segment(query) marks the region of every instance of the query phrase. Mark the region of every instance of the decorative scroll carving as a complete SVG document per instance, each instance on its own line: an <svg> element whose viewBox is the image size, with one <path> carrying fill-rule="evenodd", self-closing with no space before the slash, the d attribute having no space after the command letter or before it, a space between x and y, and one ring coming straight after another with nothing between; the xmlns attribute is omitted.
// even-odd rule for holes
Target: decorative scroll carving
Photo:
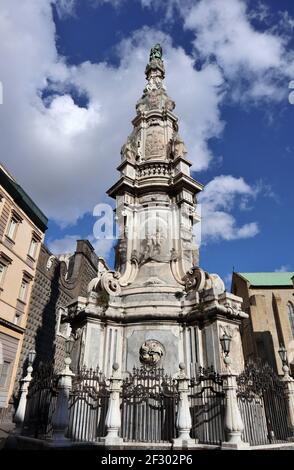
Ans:
<svg viewBox="0 0 294 470"><path fill-rule="evenodd" d="M121 288L119 283L120 273L113 271L109 271L107 272L101 273L89 283L88 288L88 297L91 297L92 293L98 293L104 291L110 295L119 295L121 291Z"/></svg>
<svg viewBox="0 0 294 470"><path fill-rule="evenodd" d="M121 288L119 283L120 273L118 272L110 271L102 275L101 282L101 286L108 294L113 295L119 295L121 291Z"/></svg>
<svg viewBox="0 0 294 470"><path fill-rule="evenodd" d="M204 289L205 285L205 273L201 268L197 267L192 267L192 269L187 272L183 279L185 283L186 289L187 290L195 289L196 291L200 291Z"/></svg>
<svg viewBox="0 0 294 470"><path fill-rule="evenodd" d="M140 362L147 365L152 366L156 366L164 355L164 348L162 344L158 341L153 339L150 339L145 341L141 347L139 352L140 358Z"/></svg>

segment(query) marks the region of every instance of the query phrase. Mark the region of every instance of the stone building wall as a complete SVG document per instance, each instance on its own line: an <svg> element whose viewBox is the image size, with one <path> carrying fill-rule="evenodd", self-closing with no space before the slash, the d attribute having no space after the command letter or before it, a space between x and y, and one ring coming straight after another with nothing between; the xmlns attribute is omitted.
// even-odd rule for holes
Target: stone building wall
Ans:
<svg viewBox="0 0 294 470"><path fill-rule="evenodd" d="M244 320L242 326L242 340L245 359L254 358L259 358L269 363L278 373L282 373L282 366L278 351L281 344L284 344L288 352L289 361L294 368L294 339L292 335L287 308L289 302L293 303L294 297L294 289L290 284L277 286L260 286L254 285L242 277L242 274L234 273L232 283L232 291L243 298L243 310L249 314L249 318Z"/></svg>
<svg viewBox="0 0 294 470"><path fill-rule="evenodd" d="M42 245L39 258L29 308L28 321L23 343L15 388L17 392L20 380L26 367L29 350L35 349L36 355L34 366L35 368L41 363L53 362L57 370L62 367L64 355L64 336L59 330L59 308L64 306L77 296L86 294L88 282L97 275L98 258L91 244L85 240L78 240L75 254L57 257L52 254L45 245Z"/></svg>

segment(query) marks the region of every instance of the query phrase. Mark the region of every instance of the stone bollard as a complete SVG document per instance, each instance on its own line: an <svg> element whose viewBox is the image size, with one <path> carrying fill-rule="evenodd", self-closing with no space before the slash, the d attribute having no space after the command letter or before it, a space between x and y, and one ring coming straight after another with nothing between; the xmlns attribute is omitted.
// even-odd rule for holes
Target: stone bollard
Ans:
<svg viewBox="0 0 294 470"><path fill-rule="evenodd" d="M123 439L119 437L119 433L121 426L120 398L120 393L121 389L122 381L120 374L118 370L119 366L116 362L113 365L113 371L112 375L110 379L110 392L109 403L106 418L106 425L107 433L104 439L105 446L115 446L119 445L123 443Z"/></svg>
<svg viewBox="0 0 294 470"><path fill-rule="evenodd" d="M237 384L236 380L237 374L230 369L231 359L225 356L224 361L227 366L228 373L223 375L223 389L225 392L225 428L227 439L227 441L222 443L222 448L226 449L240 449L245 448L249 446L249 444L242 441L242 433L244 429L244 425L242 419L238 404L237 393Z"/></svg>
<svg viewBox="0 0 294 470"><path fill-rule="evenodd" d="M286 363L285 365L284 363L282 370L283 368L284 375L281 380L284 382L285 386L285 392L287 399L288 413L288 417L289 427L291 431L292 436L288 438L289 442L294 440L294 380L289 374L289 368Z"/></svg>
<svg viewBox="0 0 294 470"><path fill-rule="evenodd" d="M27 374L21 381L20 394L20 398L16 412L14 416L13 421L16 425L15 433L19 435L22 431L23 426L25 417L27 402L27 396L30 383L32 379L32 375L33 369L32 365L27 366Z"/></svg>
<svg viewBox="0 0 294 470"><path fill-rule="evenodd" d="M74 375L70 368L71 361L70 357L66 357L64 363L65 361L65 367L63 371L59 374L58 387L57 385L58 392L55 412L54 412L52 420L53 432L53 445L56 446L60 445L61 446L65 445L71 441L65 437L69 422L69 396L72 386L72 378Z"/></svg>
<svg viewBox="0 0 294 470"><path fill-rule="evenodd" d="M195 447L195 440L191 439L190 434L192 426L192 422L190 410L188 394L189 394L188 381L185 371L185 364L181 363L179 365L180 371L177 375L176 379L178 383L178 391L179 395L178 410L176 422L176 426L178 433L178 437L175 439L173 439L173 449L183 449L188 448Z"/></svg>

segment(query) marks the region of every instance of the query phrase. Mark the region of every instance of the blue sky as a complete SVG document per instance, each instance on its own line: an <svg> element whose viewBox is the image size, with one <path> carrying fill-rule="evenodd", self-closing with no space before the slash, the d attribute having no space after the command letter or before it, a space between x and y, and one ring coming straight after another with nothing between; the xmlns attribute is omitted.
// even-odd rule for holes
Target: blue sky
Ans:
<svg viewBox="0 0 294 470"><path fill-rule="evenodd" d="M180 130L188 148L188 157L193 163L193 176L207 186L201 200L202 206L203 228L200 264L206 270L218 273L227 280L233 267L238 271L255 271L294 270L293 252L293 209L294 108L289 102L289 83L294 77L293 31L294 27L294 3L290 0L268 1L216 0L174 0L157 2L152 0L23 0L4 0L0 7L1 52L0 79L3 83L4 101L0 108L0 134L2 146L2 160L50 219L46 240L53 251L72 251L76 238L90 238L98 252L112 260L109 243L93 240L93 207L100 202L109 202L104 192L119 177L115 169L120 159L119 151L131 130L131 120L135 114L135 104L145 87L144 68L148 58L150 46L160 40L164 49L167 91L176 102L176 113L180 120Z"/></svg>

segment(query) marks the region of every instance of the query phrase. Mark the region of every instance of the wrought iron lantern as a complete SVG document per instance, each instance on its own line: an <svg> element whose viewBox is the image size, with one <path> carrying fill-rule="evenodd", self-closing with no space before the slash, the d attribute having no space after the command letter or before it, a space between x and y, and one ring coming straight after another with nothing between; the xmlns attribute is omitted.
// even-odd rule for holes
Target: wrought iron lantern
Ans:
<svg viewBox="0 0 294 470"><path fill-rule="evenodd" d="M280 357L283 365L287 365L288 361L287 355L287 351L284 345L280 345L280 349L278 351Z"/></svg>
<svg viewBox="0 0 294 470"><path fill-rule="evenodd" d="M220 341L222 348L223 352L226 357L229 355L230 351L231 344L232 338L226 333L225 332L221 338L220 337Z"/></svg>
<svg viewBox="0 0 294 470"><path fill-rule="evenodd" d="M32 365L35 359L36 355L36 351L34 350L30 350L28 354L28 362L30 366Z"/></svg>
<svg viewBox="0 0 294 470"><path fill-rule="evenodd" d="M70 336L66 339L65 344L65 348L67 358L68 356L69 358L71 354L73 349L74 343L74 338L73 340L72 336Z"/></svg>

